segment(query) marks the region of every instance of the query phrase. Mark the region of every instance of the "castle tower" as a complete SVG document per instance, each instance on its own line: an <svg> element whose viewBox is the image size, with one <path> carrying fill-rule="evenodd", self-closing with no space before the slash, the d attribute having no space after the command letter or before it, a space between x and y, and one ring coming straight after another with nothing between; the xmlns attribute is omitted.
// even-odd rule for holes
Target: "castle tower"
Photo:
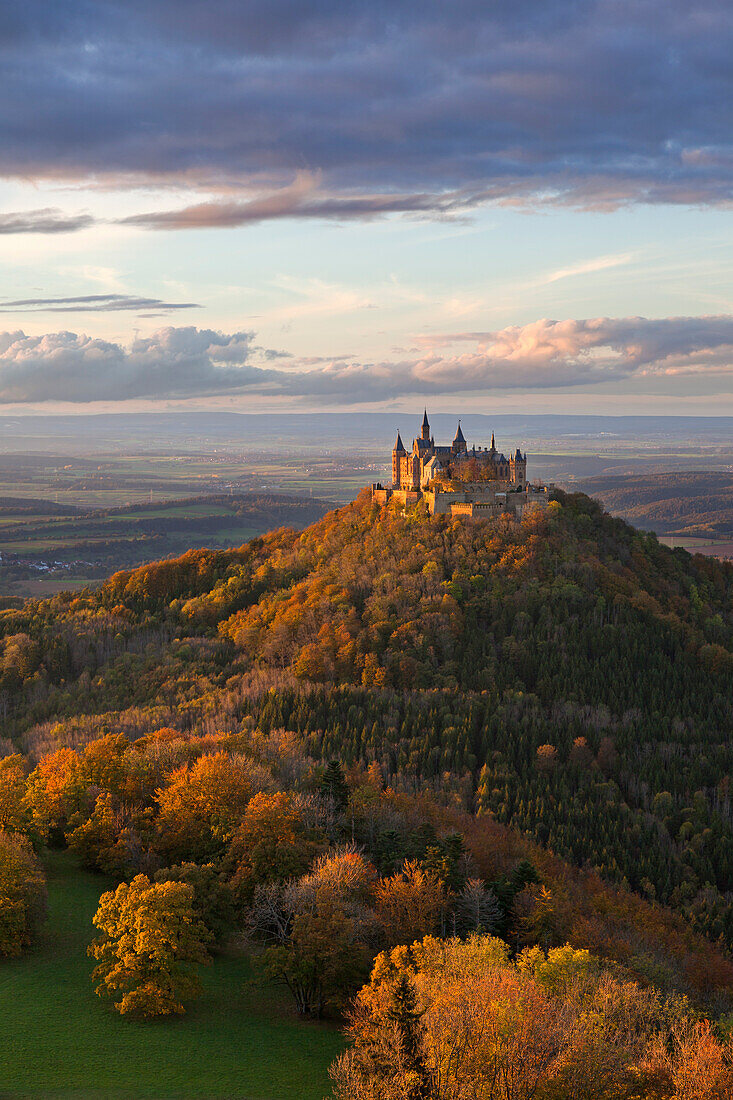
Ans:
<svg viewBox="0 0 733 1100"><path fill-rule="evenodd" d="M421 434L422 439L428 442L430 441L430 426L428 421L427 412L425 408L424 414L424 418L422 423Z"/></svg>
<svg viewBox="0 0 733 1100"><path fill-rule="evenodd" d="M511 456L509 461L510 467L510 476L512 483L522 487L526 486L526 467L527 463L526 454L522 455L521 451L517 447L515 454Z"/></svg>
<svg viewBox="0 0 733 1100"><path fill-rule="evenodd" d="M393 488L400 488L401 480L401 459L406 456L406 451L403 445L399 431L398 432L396 442L392 452L392 480Z"/></svg>
<svg viewBox="0 0 733 1100"><path fill-rule="evenodd" d="M454 455L467 452L467 445L461 429L460 419L459 421L455 437L452 444L451 450Z"/></svg>
<svg viewBox="0 0 733 1100"><path fill-rule="evenodd" d="M408 468L409 483L406 487L417 491L420 487L421 460L418 454L415 453L409 457Z"/></svg>

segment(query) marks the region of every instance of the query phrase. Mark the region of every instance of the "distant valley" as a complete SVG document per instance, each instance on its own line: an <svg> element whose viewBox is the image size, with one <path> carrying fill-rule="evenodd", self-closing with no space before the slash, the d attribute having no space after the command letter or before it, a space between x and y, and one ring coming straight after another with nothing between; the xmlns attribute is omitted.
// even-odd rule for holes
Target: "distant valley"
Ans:
<svg viewBox="0 0 733 1100"><path fill-rule="evenodd" d="M717 471L687 471L670 473L616 474L584 478L572 485L601 502L607 511L623 518L637 527L655 532L673 545L682 545L689 549L725 557L733 557L733 474Z"/></svg>
<svg viewBox="0 0 733 1100"><path fill-rule="evenodd" d="M15 603L27 596L42 597L100 582L117 570L180 553L192 547L206 546L213 549L239 546L252 537L283 526L301 528L315 522L334 506L332 502L279 494L242 493L229 495L203 495L191 498L95 509L29 498L0 497L0 607Z"/></svg>

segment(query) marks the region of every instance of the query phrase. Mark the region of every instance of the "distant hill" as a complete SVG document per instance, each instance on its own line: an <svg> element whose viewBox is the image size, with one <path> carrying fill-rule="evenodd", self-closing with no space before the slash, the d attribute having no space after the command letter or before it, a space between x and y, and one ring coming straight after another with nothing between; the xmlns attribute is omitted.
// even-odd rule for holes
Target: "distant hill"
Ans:
<svg viewBox="0 0 733 1100"><path fill-rule="evenodd" d="M610 475L585 478L576 484L582 491L601 501L606 509L636 525L660 534L679 534L733 538L733 474L703 471L673 473L633 475Z"/></svg>
<svg viewBox="0 0 733 1100"><path fill-rule="evenodd" d="M0 519L7 516L16 517L27 517L39 515L46 516L73 516L80 514L80 509L73 505L54 503L46 500L22 497L0 496Z"/></svg>
<svg viewBox="0 0 733 1100"><path fill-rule="evenodd" d="M64 588L78 588L105 579L111 572L185 551L192 546L226 547L240 545L253 536L284 526L301 528L319 519L334 506L332 502L286 494L241 492L209 495L108 508L90 509L31 498L0 497L0 604L30 595L47 595Z"/></svg>

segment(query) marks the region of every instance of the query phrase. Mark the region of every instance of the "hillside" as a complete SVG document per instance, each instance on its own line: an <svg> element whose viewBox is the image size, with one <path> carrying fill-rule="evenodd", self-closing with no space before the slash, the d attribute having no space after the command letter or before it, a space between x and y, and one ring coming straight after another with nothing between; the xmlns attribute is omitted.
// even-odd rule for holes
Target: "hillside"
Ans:
<svg viewBox="0 0 733 1100"><path fill-rule="evenodd" d="M733 535L733 474L716 471L690 471L671 473L646 473L642 475L608 475L586 478L579 482L579 487L591 496L600 500L609 511L639 526L660 534L678 534L692 536L711 536L730 539Z"/></svg>
<svg viewBox="0 0 733 1100"><path fill-rule="evenodd" d="M240 730L244 721L268 734L279 728L292 729L315 758L378 765L385 780L399 790L431 789L443 801L485 814L540 841L560 856L675 909L706 935L733 944L733 819L730 801L733 650L733 567L663 548L656 540L607 515L588 497L560 495L547 513L522 523L454 520L376 510L365 497L299 532L283 528L234 550L189 552L181 558L117 574L96 592L31 602L0 617L4 651L1 697L8 751L15 744L34 758L60 745L78 745L112 731L136 737L159 725L199 734Z"/></svg>

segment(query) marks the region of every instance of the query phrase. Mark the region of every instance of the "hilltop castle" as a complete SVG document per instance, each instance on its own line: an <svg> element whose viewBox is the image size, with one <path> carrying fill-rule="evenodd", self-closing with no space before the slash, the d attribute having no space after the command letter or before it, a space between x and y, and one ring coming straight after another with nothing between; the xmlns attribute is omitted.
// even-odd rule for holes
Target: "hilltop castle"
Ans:
<svg viewBox="0 0 733 1100"><path fill-rule="evenodd" d="M544 486L532 486L527 481L527 457L518 447L509 458L497 450L493 433L490 447L468 447L459 422L453 443L447 446L436 445L432 436L426 409L419 436L414 439L410 453L405 449L399 431L392 453L392 486L386 488L377 483L372 486L372 497L376 502L385 504L390 500L403 505L425 501L431 514L487 515L509 512L520 517L528 507L543 507L547 504L548 492Z"/></svg>

